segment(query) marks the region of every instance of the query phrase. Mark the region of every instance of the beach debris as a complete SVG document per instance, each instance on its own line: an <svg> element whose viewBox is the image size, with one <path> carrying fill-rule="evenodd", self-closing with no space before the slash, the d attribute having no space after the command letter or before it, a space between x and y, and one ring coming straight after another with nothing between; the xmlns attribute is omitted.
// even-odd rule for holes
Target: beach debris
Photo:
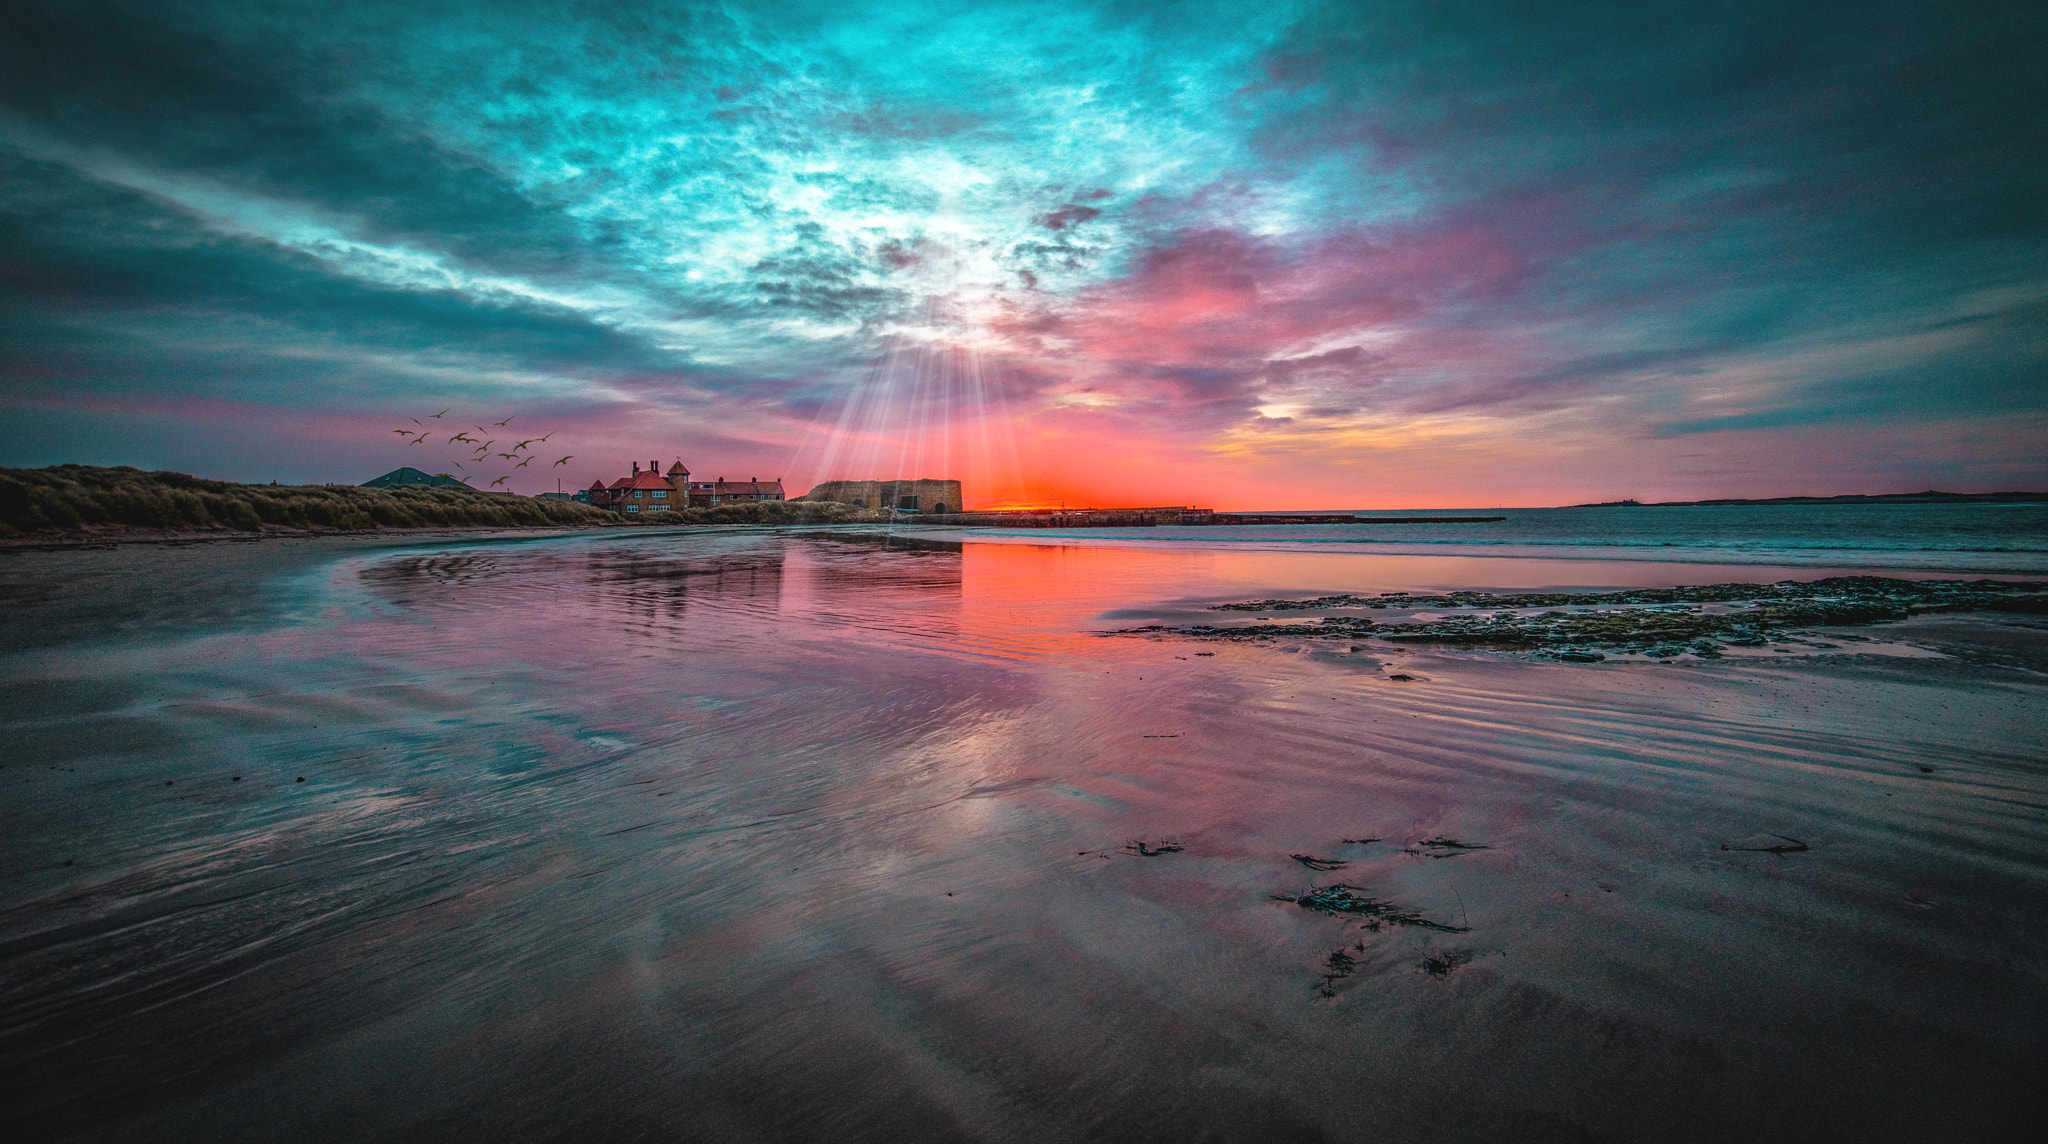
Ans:
<svg viewBox="0 0 2048 1144"><path fill-rule="evenodd" d="M1142 840L1134 840L1124 845L1123 850L1140 856L1151 857L1182 852L1184 848L1175 842L1164 840L1153 846Z"/></svg>
<svg viewBox="0 0 2048 1144"><path fill-rule="evenodd" d="M1431 976L1440 979L1446 978L1457 969L1469 963L1472 959L1472 955L1462 951L1434 951L1423 956L1420 968Z"/></svg>
<svg viewBox="0 0 2048 1144"><path fill-rule="evenodd" d="M1405 682L1412 681L1416 678L1410 674L1402 673L1394 673L1386 677L1391 681L1398 681Z"/></svg>
<svg viewBox="0 0 2048 1144"><path fill-rule="evenodd" d="M1764 852L1780 854L1809 851L1810 847L1802 841L1781 835L1769 833L1758 833L1732 843L1723 843L1720 848L1725 851Z"/></svg>
<svg viewBox="0 0 2048 1144"><path fill-rule="evenodd" d="M1935 773L1936 768L1931 766L1921 765L1917 769L1922 773Z"/></svg>
<svg viewBox="0 0 2048 1144"><path fill-rule="evenodd" d="M1289 856L1312 870L1328 872L1348 866L1348 861L1339 859L1328 859L1302 854L1293 854Z"/></svg>
<svg viewBox="0 0 2048 1144"><path fill-rule="evenodd" d="M1362 838L1347 838L1340 840L1345 844L1353 844L1360 845L1376 843L1383 839L1376 837L1364 837Z"/></svg>
<svg viewBox="0 0 2048 1144"><path fill-rule="evenodd" d="M1417 927L1445 933L1468 932L1469 927L1450 926L1432 921L1421 915L1388 902L1355 893L1360 887L1340 883L1312 888L1309 893L1296 897L1275 894L1275 900L1290 901L1305 909L1347 919L1356 919L1366 923L1368 929L1377 931L1382 924Z"/></svg>

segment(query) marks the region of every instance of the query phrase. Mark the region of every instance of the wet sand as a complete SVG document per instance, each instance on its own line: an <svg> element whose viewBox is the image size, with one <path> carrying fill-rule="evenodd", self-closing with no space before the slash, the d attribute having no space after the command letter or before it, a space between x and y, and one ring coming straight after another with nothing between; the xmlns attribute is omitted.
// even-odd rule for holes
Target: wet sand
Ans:
<svg viewBox="0 0 2048 1144"><path fill-rule="evenodd" d="M1944 615L1865 630L1879 641L1698 662L1561 664L1513 654L1359 642L1221 642L1095 633L1200 616L1226 600L1342 592L1612 588L1781 577L1773 570L1489 560L1138 552L1099 546L892 544L773 534L703 534L299 551L22 554L0 565L11 600L0 785L0 1064L12 1118L45 1139L630 1140L2014 1140L2041 1092L2048 902L2048 730L2040 718L2048 648L2039 616ZM1365 924L1304 909L1292 899L1339 882L1435 925ZM1762 834L1800 840L1796 854L1720 849ZM103 597L116 625L80 619Z"/></svg>

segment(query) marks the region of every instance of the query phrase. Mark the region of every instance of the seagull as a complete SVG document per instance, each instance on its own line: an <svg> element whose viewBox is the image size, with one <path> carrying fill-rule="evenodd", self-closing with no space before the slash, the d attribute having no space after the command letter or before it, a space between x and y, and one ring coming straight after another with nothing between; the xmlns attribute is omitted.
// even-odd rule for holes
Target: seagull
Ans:
<svg viewBox="0 0 2048 1144"><path fill-rule="evenodd" d="M544 443L553 435L552 432L546 436L537 439L539 442Z"/></svg>
<svg viewBox="0 0 2048 1144"><path fill-rule="evenodd" d="M423 423L417 418L408 418L413 421L415 425L418 425L424 428Z"/></svg>
<svg viewBox="0 0 2048 1144"><path fill-rule="evenodd" d="M511 459L516 460L518 458L516 453L499 453L498 456L505 459Z"/></svg>
<svg viewBox="0 0 2048 1144"><path fill-rule="evenodd" d="M515 470L523 468L530 464L532 457L529 457L525 460L520 462L518 465L514 466Z"/></svg>
<svg viewBox="0 0 2048 1144"><path fill-rule="evenodd" d="M524 449L531 445L535 439L526 439L515 444L514 449Z"/></svg>
<svg viewBox="0 0 2048 1144"><path fill-rule="evenodd" d="M509 416L504 420L493 424L503 428L515 415Z"/></svg>
<svg viewBox="0 0 2048 1144"><path fill-rule="evenodd" d="M459 462L454 462L457 468L462 470L466 473L466 468Z"/></svg>
<svg viewBox="0 0 2048 1144"><path fill-rule="evenodd" d="M411 431L400 428L392 430L393 433L401 435L411 436Z"/></svg>
<svg viewBox="0 0 2048 1144"><path fill-rule="evenodd" d="M440 412L432 415L431 414L430 419L440 419L449 409L445 409Z"/></svg>
<svg viewBox="0 0 2048 1144"><path fill-rule="evenodd" d="M501 476L501 477L493 481L489 487L495 487L498 485L503 483L509 479L509 476Z"/></svg>
<svg viewBox="0 0 2048 1144"><path fill-rule="evenodd" d="M423 443L426 438L427 434L422 433L410 443L416 446Z"/></svg>
<svg viewBox="0 0 2048 1144"><path fill-rule="evenodd" d="M453 443L464 441L474 442L476 440L468 436L466 432L462 432L450 437L448 442Z"/></svg>
<svg viewBox="0 0 2048 1144"><path fill-rule="evenodd" d="M572 455L568 455L554 463L554 467L559 467L565 464L574 457Z"/></svg>

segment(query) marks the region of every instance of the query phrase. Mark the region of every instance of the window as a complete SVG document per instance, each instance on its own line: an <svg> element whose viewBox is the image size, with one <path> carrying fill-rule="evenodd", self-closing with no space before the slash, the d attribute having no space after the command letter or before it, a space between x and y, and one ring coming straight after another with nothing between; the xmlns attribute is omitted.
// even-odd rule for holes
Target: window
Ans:
<svg viewBox="0 0 2048 1144"><path fill-rule="evenodd" d="M653 497L657 499L666 499L666 490L655 490L652 494Z"/></svg>
<svg viewBox="0 0 2048 1144"><path fill-rule="evenodd" d="M640 505L627 505L625 510L629 513L636 513L640 511Z"/></svg>

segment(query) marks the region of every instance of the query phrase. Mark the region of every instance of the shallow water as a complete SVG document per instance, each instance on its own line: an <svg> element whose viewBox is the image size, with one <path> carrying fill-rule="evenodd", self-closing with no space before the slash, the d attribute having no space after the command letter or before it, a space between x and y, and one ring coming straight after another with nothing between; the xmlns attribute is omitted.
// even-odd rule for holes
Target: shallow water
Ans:
<svg viewBox="0 0 2048 1144"><path fill-rule="evenodd" d="M46 1139L1336 1139L1994 1139L2015 1125L2039 1075L2048 843L2038 629L1944 617L1883 629L1939 655L1584 667L1373 645L1216 645L1093 634L1249 596L1390 589L1607 587L1702 581L1679 566L861 539L853 536L690 532L491 543L14 557L6 583L44 586L10 621L1 795L0 1058L12 1117ZM1461 932L1349 925L1273 898L1341 880ZM123 599L109 633L78 620L80 604L140 560L156 594ZM1787 856L1719 849L1761 831L1801 838L1812 850ZM1441 859L1418 841L1441 835L1488 846ZM1122 845L1169 838L1182 852L1139 858ZM1325 983L1329 954L1343 948L1356 969ZM1351 863L1318 875L1295 852Z"/></svg>

